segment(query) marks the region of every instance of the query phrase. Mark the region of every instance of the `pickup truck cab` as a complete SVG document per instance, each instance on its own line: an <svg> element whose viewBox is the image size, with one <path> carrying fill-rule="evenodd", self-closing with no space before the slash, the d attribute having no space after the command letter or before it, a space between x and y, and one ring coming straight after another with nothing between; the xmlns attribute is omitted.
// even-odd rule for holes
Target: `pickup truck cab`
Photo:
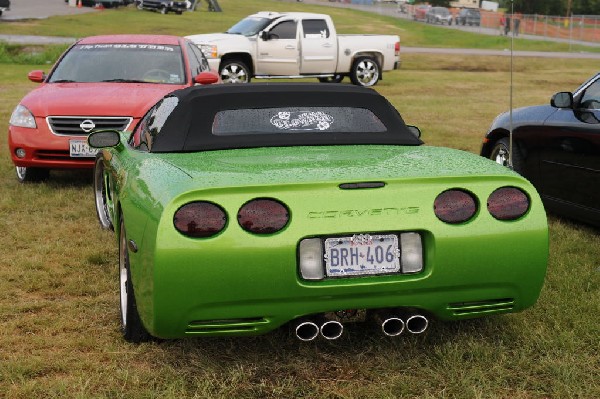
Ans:
<svg viewBox="0 0 600 399"><path fill-rule="evenodd" d="M222 81L226 83L247 83L253 78L298 78L315 77L324 82L339 82L347 75L355 85L368 86L375 85L382 77L382 72L397 69L400 64L400 38L396 35L338 35L331 17L326 14L261 12L245 18L223 33L191 35L186 37L199 46L208 60L211 68L219 71Z"/></svg>

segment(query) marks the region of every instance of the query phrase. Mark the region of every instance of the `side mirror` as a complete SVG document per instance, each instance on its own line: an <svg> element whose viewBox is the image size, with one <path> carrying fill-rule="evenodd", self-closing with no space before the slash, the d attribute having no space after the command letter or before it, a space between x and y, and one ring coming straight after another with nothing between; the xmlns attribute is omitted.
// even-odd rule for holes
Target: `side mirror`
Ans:
<svg viewBox="0 0 600 399"><path fill-rule="evenodd" d="M39 70L35 70L28 73L28 79L33 82L38 83L42 83L45 79L45 75L43 71Z"/></svg>
<svg viewBox="0 0 600 399"><path fill-rule="evenodd" d="M90 133L88 137L88 143L90 147L95 148L100 148L115 147L120 144L120 132L116 130L98 130Z"/></svg>
<svg viewBox="0 0 600 399"><path fill-rule="evenodd" d="M552 97L550 102L551 106L558 108L572 108L574 100L573 99L573 94L570 92L559 92L555 94Z"/></svg>
<svg viewBox="0 0 600 399"><path fill-rule="evenodd" d="M416 126L411 125L407 125L408 129L412 134L418 138L422 137L421 136L421 132L420 129Z"/></svg>
<svg viewBox="0 0 600 399"><path fill-rule="evenodd" d="M207 85L216 83L220 81L220 78L218 74L213 71L204 71L194 77L194 83L200 84L203 85Z"/></svg>
<svg viewBox="0 0 600 399"><path fill-rule="evenodd" d="M269 33L266 31L261 31L260 34L260 38L264 41L268 41L269 39Z"/></svg>

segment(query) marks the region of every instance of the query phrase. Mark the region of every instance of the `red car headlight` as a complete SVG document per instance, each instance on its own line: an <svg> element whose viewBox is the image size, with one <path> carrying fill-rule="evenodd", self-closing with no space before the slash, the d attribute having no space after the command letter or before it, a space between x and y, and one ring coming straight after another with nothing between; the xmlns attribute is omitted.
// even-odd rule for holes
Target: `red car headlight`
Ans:
<svg viewBox="0 0 600 399"><path fill-rule="evenodd" d="M174 226L179 232L189 237L204 238L214 236L223 230L227 222L227 216L224 210L216 204L200 201L202 202L194 202L184 205L178 209L174 216Z"/></svg>
<svg viewBox="0 0 600 399"><path fill-rule="evenodd" d="M514 187L503 187L496 190L488 197L487 206L488 210L493 217L499 220L514 220L520 218L529 210L530 202L529 197L521 189Z"/></svg>
<svg viewBox="0 0 600 399"><path fill-rule="evenodd" d="M246 231L256 234L271 234L281 230L289 223L289 211L287 207L277 200L265 198L261 198L252 200L243 205L238 212L238 224Z"/></svg>
<svg viewBox="0 0 600 399"><path fill-rule="evenodd" d="M473 195L465 191L458 189L452 189L443 192L437 196L434 202L434 212L437 217L444 222L451 224L456 224L465 222L471 219L476 213L478 209L477 201Z"/></svg>

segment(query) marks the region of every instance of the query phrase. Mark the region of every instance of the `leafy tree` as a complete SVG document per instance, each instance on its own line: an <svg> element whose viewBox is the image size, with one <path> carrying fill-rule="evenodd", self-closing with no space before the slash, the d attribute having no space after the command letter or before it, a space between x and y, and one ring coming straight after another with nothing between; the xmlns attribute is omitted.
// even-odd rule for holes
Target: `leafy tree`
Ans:
<svg viewBox="0 0 600 399"><path fill-rule="evenodd" d="M430 0L429 3L433 6L438 6L449 7L450 5L450 0Z"/></svg>
<svg viewBox="0 0 600 399"><path fill-rule="evenodd" d="M533 14L556 15L563 15L566 11L566 4L567 0L514 0L514 8L515 12L520 12L524 14ZM510 7L510 1L506 1L506 5Z"/></svg>

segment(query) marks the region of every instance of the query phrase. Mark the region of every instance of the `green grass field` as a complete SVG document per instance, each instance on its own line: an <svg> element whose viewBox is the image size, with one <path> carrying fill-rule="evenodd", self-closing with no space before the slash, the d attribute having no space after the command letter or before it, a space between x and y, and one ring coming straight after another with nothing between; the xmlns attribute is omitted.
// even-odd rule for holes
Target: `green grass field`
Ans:
<svg viewBox="0 0 600 399"><path fill-rule="evenodd" d="M8 117L23 95L36 86L25 77L31 69L50 69L48 64L22 64L0 63L0 189L0 398L468 398L600 398L600 294L600 231L550 215L550 260L546 282L538 304L525 312L456 323L434 323L424 335L386 339L373 324L353 325L339 341L300 343L284 329L261 337L192 339L132 345L121 340L119 328L116 243L112 234L101 230L95 216L90 172L56 172L47 183L22 185L17 182L6 146ZM421 127L426 144L447 146L478 153L482 137L495 116L509 107L509 57L494 57L403 54L403 69L388 73L376 89L389 98L409 123ZM0 33L52 34L77 37L100 33L159 33L190 34L223 30L248 13L266 9L328 12L328 8L272 0L219 0L225 13L196 12L178 16L124 9L103 11L92 15L0 24ZM555 91L573 89L598 70L596 60L518 58L514 60L514 105L519 106L546 103ZM477 41L488 48L498 48L498 39L462 34L440 37L441 28L338 9L330 11L345 32L400 33L404 45L466 47ZM491 256L511 260L511 249L499 247ZM516 42L517 49L537 49L534 43ZM565 50L560 47L544 43L548 50ZM436 35L436 42L426 42Z"/></svg>

